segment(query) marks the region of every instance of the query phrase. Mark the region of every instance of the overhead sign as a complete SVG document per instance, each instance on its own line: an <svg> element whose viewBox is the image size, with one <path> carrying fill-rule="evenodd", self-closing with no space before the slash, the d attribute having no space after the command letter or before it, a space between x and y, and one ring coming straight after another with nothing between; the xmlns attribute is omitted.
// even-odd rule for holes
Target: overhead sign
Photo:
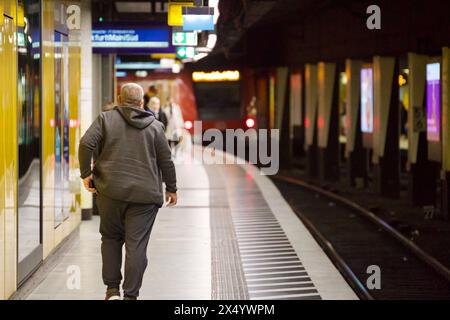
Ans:
<svg viewBox="0 0 450 320"><path fill-rule="evenodd" d="M225 71L221 71L203 72L197 72L197 71L192 73L192 78L194 82L217 82L234 81L238 81L240 78L240 74L238 70L229 70Z"/></svg>
<svg viewBox="0 0 450 320"><path fill-rule="evenodd" d="M115 69L118 70L141 70L158 69L162 68L160 63L152 62L117 62L115 65Z"/></svg>
<svg viewBox="0 0 450 320"><path fill-rule="evenodd" d="M151 56L152 59L158 59L167 58L172 59L176 58L176 54L174 53L152 53Z"/></svg>
<svg viewBox="0 0 450 320"><path fill-rule="evenodd" d="M148 28L143 27L139 28L126 28L120 29L118 28L92 29L92 46L94 51L118 51L116 49L126 49L135 51L143 51L148 52L161 51L162 48L168 48L171 46L170 41L170 33L169 28Z"/></svg>
<svg viewBox="0 0 450 320"><path fill-rule="evenodd" d="M183 31L192 31L199 30L214 31L214 7L184 7L182 11L183 27Z"/></svg>
<svg viewBox="0 0 450 320"><path fill-rule="evenodd" d="M175 46L195 46L198 44L198 40L197 33L193 32L173 32L172 35L172 44Z"/></svg>
<svg viewBox="0 0 450 320"><path fill-rule="evenodd" d="M169 0L168 9L168 25L171 26L183 26L182 8L185 7L194 6L194 2L192 1L180 0Z"/></svg>
<svg viewBox="0 0 450 320"><path fill-rule="evenodd" d="M195 55L195 48L191 47L178 47L176 51L177 55L177 58L182 59L189 58L193 58Z"/></svg>

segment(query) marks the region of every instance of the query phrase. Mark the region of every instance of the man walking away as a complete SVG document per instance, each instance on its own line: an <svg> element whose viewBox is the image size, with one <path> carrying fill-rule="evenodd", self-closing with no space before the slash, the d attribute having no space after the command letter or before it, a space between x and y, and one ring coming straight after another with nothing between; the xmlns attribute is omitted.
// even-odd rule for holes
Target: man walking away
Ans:
<svg viewBox="0 0 450 320"><path fill-rule="evenodd" d="M158 92L158 90L156 86L155 85L151 85L151 87L150 85L146 94L145 92L144 99L144 109L148 111L150 109L149 106L150 99L155 98L159 100L158 96L157 98Z"/></svg>
<svg viewBox="0 0 450 320"><path fill-rule="evenodd" d="M148 105L148 109L154 113L156 119L161 122L164 126L164 128L167 128L168 120L166 115L164 111L162 110L161 109L160 104L160 100L156 97L152 97L149 102Z"/></svg>
<svg viewBox="0 0 450 320"><path fill-rule="evenodd" d="M152 227L158 210L164 204L162 181L166 183L166 200L169 206L176 205L177 199L176 174L169 146L164 133L163 125L154 118L153 114L144 110L143 91L139 84L127 83L121 87L119 106L109 111L102 112L82 137L79 148L79 159L81 175L85 187L89 192L97 193L97 204L100 215L100 231L102 238L101 250L103 266L102 270L103 282L107 286L106 300L120 300L122 249L124 244L126 249L124 281L122 287L125 300L135 300L138 296L147 262L146 251ZM94 150L98 150L98 157L91 171L91 160Z"/></svg>

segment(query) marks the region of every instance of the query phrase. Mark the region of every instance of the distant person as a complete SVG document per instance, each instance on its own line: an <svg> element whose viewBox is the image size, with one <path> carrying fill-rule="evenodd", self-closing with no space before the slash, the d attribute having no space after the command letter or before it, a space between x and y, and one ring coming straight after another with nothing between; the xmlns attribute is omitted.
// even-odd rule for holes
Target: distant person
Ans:
<svg viewBox="0 0 450 320"><path fill-rule="evenodd" d="M173 156L176 156L179 149L179 144L182 142L183 138L184 124L184 120L182 114L181 109L178 104L175 103L171 97L169 97L167 104L163 110L167 118L166 135L168 141L171 147Z"/></svg>
<svg viewBox="0 0 450 320"><path fill-rule="evenodd" d="M247 115L250 117L255 118L256 118L257 114L256 100L256 96L253 96L250 101L246 108Z"/></svg>
<svg viewBox="0 0 450 320"><path fill-rule="evenodd" d="M160 105L160 100L156 97L152 97L149 102L148 105L148 109L154 113L156 119L161 122L164 126L165 130L166 130L168 124L168 120L166 115L165 112L162 111Z"/></svg>
<svg viewBox="0 0 450 320"><path fill-rule="evenodd" d="M102 270L103 282L107 287L106 300L120 300L120 293L122 257L122 248L125 243L125 273L123 285L124 300L135 300L138 296L147 262L146 252L150 235L158 210L164 204L162 181L166 183L166 200L170 207L177 203L176 173L168 143L161 123L155 120L154 114L143 110L143 90L138 84L126 83L120 89L119 106L110 111L102 112L82 137L79 148L79 164L84 186L89 192L97 194L97 204L100 216L101 247L103 266ZM97 160L91 170L91 158L96 147L100 148Z"/></svg>
<svg viewBox="0 0 450 320"><path fill-rule="evenodd" d="M158 99L159 100L158 96L157 98L158 92L158 91L155 85L150 85L147 92L144 96L144 108L145 110L149 110L149 105L150 99L154 97Z"/></svg>
<svg viewBox="0 0 450 320"><path fill-rule="evenodd" d="M407 134L408 112L403 102L401 101L399 101L400 115L400 134L406 136Z"/></svg>

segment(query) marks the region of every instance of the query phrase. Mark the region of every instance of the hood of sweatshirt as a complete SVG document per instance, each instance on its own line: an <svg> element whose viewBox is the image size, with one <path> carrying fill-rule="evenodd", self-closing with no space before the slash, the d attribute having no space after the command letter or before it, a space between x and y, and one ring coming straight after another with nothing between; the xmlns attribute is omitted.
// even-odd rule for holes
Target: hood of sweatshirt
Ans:
<svg viewBox="0 0 450 320"><path fill-rule="evenodd" d="M121 115L128 124L135 128L139 129L143 129L149 126L155 119L154 114L138 107L124 106L116 107L115 108Z"/></svg>

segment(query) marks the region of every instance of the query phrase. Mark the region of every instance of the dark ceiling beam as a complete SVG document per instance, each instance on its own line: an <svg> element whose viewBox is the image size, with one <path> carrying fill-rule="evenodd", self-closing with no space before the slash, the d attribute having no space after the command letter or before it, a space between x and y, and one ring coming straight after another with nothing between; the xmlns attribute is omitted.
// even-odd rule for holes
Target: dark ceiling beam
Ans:
<svg viewBox="0 0 450 320"><path fill-rule="evenodd" d="M216 46L212 54L224 53L228 58L232 51L232 49L242 38L246 31L263 18L280 0L219 0L219 8L220 14L217 27L218 39Z"/></svg>

